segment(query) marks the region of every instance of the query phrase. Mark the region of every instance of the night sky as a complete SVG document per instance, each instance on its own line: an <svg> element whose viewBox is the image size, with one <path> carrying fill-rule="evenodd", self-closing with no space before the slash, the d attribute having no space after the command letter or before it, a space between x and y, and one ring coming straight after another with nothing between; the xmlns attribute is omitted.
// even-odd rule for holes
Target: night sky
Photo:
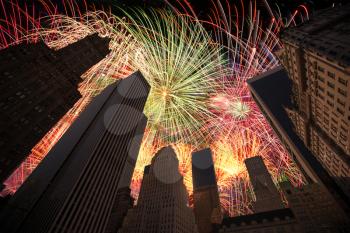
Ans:
<svg viewBox="0 0 350 233"><path fill-rule="evenodd" d="M342 3L346 3L348 0L268 0L271 6L276 5L276 4L282 9L289 9L294 8L301 4L307 5L312 9L320 9L331 6L334 2L335 4ZM158 6L162 5L165 0L86 0L89 2L98 3L102 3L108 5L119 5L140 6L149 5ZM202 11L206 11L211 4L211 1L217 1L215 0L188 0L197 10ZM240 4L241 0L229 0L230 3L235 4ZM257 4L263 4L263 0L256 0ZM176 3L176 0L167 0L172 3ZM243 0L243 2L247 3L251 0Z"/></svg>
<svg viewBox="0 0 350 233"><path fill-rule="evenodd" d="M302 4L306 6L309 10L309 13L312 14L316 10L322 9L330 7L334 4L340 4L348 2L350 0L266 0L270 3L270 7L276 12L280 10L283 16L290 17L294 13L295 9ZM131 7L143 7L141 8L151 7L162 8L166 5L164 0L86 0L87 2L96 4L97 5L103 5L106 7L110 6L114 6L113 10L115 14L120 14L118 7L124 8ZM191 3L191 4L199 18L204 19L208 19L209 9L212 9L212 2L215 2L219 0L186 0ZM247 7L251 1L257 3L257 7L260 11L262 21L269 21L270 19L269 14L264 4L264 0L227 0L230 4L235 5L240 9L242 1L245 6L247 12ZM176 1L184 2L184 0L167 0L172 4L178 6ZM226 2L226 0L221 0L222 3ZM55 0L60 1L62 0Z"/></svg>
<svg viewBox="0 0 350 233"><path fill-rule="evenodd" d="M279 9L284 16L288 16L292 14L297 7L302 4L308 7L311 14L315 10L317 10L330 7L334 4L345 3L349 0L267 0L273 10L277 11ZM130 7L139 7L144 8L149 7L162 8L166 5L164 0L85 0L89 5L94 4L99 8L102 6L107 7L112 7L114 14L120 14L118 7L124 9ZM215 2L218 0L187 0L192 6L200 18L206 18L209 12L209 9L212 9L212 1ZM227 0L233 5L240 7L242 1L246 7L248 6L250 1L256 1L259 10L260 10L263 17L269 14L264 6L264 0ZM62 0L53 0L50 2L56 2L60 7ZM167 0L172 4L176 5L177 0ZM83 5L84 0L77 0L76 3ZM184 2L184 0L179 0L180 2ZM64 11L64 8L62 7L61 11ZM227 1L221 0L222 3ZM31 1L27 1L27 5L28 3Z"/></svg>

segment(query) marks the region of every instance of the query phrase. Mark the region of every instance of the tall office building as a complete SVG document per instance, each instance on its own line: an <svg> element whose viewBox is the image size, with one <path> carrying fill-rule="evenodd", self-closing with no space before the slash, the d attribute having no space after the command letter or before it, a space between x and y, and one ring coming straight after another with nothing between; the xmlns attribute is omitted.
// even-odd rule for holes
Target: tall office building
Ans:
<svg viewBox="0 0 350 233"><path fill-rule="evenodd" d="M132 174L133 166L137 157L141 138L143 134L147 119L142 112L149 92L150 86L140 73L136 72L127 78L119 81L109 86L93 100L72 125L15 194L1 214L1 233L57 233L61 232L70 233L88 233L105 232L114 203L117 197L117 190L125 185L130 176L124 174Z"/></svg>
<svg viewBox="0 0 350 233"><path fill-rule="evenodd" d="M283 232L314 233L318 233L322 232L326 233L345 232L349 232L349 222L344 212L340 211L338 204L324 187L315 183L302 186L298 188L292 187L289 182L283 182L279 184L283 191L288 202L289 208L268 211L242 216L224 218L222 224L215 226L216 232L224 233L246 233Z"/></svg>
<svg viewBox="0 0 350 233"><path fill-rule="evenodd" d="M349 200L343 191L315 157L309 150L294 130L294 126L285 109L287 107L293 106L289 97L292 93L292 82L288 77L287 71L280 67L274 69L249 80L248 85L255 101L272 127L292 159L295 161L304 176L306 182L310 184L316 183L317 184L328 190L336 202L347 212L349 204ZM279 88L275 88L277 85Z"/></svg>
<svg viewBox="0 0 350 233"><path fill-rule="evenodd" d="M47 47L43 41L35 44L23 44L11 47L0 51L0 164L0 184L2 184L30 153L31 150L54 125L59 121L81 96L77 89L78 85L81 80L80 76L87 70L106 56L109 52L108 46L109 40L100 38L95 34L87 37L62 49L55 51Z"/></svg>
<svg viewBox="0 0 350 233"><path fill-rule="evenodd" d="M283 182L280 185L288 201L289 208L286 208L261 212L249 215L234 217L230 217L224 218L222 224L215 226L217 232L224 233L246 233L283 232L314 233L336 233L349 232L349 221L344 212L340 211L338 204L324 187L315 183L306 185L299 188L292 187L289 182Z"/></svg>
<svg viewBox="0 0 350 233"><path fill-rule="evenodd" d="M137 157L132 158L132 157L127 159L124 165L124 170L121 176L115 200L109 218L105 233L117 233L121 227L123 222L123 220L127 213L129 209L133 207L134 200L131 196L131 191L130 186L134 169L136 163ZM133 138L133 143L137 145L132 147L137 151L130 151L129 154L134 156L138 155L139 146L142 141L142 135Z"/></svg>
<svg viewBox="0 0 350 233"><path fill-rule="evenodd" d="M262 157L256 156L257 157L252 157L245 160L245 162L250 179L256 197L256 201L253 205L254 213L263 212L285 208L281 200L281 197L263 161Z"/></svg>
<svg viewBox="0 0 350 233"><path fill-rule="evenodd" d="M221 223L222 219L222 215L215 172L214 165L212 158L211 149L203 149L205 150L197 151L192 153L192 168L193 188L194 210L195 218L199 233L209 233L213 231L213 224L217 224Z"/></svg>
<svg viewBox="0 0 350 233"><path fill-rule="evenodd" d="M294 214L300 227L306 232L312 232L316 233L321 232L348 232L350 226L349 221L346 215L339 207L339 205L325 187L316 183L305 185L299 188L294 187L288 182L282 182L280 185L288 202L289 207Z"/></svg>
<svg viewBox="0 0 350 233"><path fill-rule="evenodd" d="M289 208L280 208L276 210L269 210L249 215L234 217L227 217L219 224L215 226L215 232L226 233L242 232L243 233L285 232L312 233L336 233L349 232L350 228L350 224L345 212L339 206L339 205L325 187L316 183L308 184L298 188L294 187L287 181L279 184L288 202ZM260 157L254 157L249 159L246 163L255 163L260 165L250 166L250 169L261 170L260 168L262 161ZM264 204L268 205L274 203L267 199ZM274 185L269 182L269 186ZM254 186L254 191L257 189ZM266 173L267 171L262 172Z"/></svg>
<svg viewBox="0 0 350 233"><path fill-rule="evenodd" d="M124 220L122 229L117 232L119 233L196 233L197 229L194 216L188 205L188 194L181 175L178 169L179 162L174 151L170 145L159 150L153 158L151 164L145 167L141 188L137 204L134 208L129 210L127 215Z"/></svg>
<svg viewBox="0 0 350 233"><path fill-rule="evenodd" d="M110 219L105 233L117 233L118 231L122 226L123 221L129 209L133 208L134 198L131 197L131 189L128 187L123 187L119 189L118 189L116 198L113 205L112 211L110 215Z"/></svg>
<svg viewBox="0 0 350 233"><path fill-rule="evenodd" d="M256 156L245 160L245 162L250 178L256 197L256 201L253 206L256 213L244 216L230 217L225 217L221 224L215 226L216 232L229 233L237 232L248 233L281 232L302 232L295 216L291 209L283 207L280 196L263 161L262 157Z"/></svg>
<svg viewBox="0 0 350 233"><path fill-rule="evenodd" d="M287 29L282 35L282 41L285 48L277 53L287 71L292 84L292 96L293 104L286 109L295 131L302 141L348 196L350 198L350 54L350 4L323 11L313 17L307 22L298 27Z"/></svg>

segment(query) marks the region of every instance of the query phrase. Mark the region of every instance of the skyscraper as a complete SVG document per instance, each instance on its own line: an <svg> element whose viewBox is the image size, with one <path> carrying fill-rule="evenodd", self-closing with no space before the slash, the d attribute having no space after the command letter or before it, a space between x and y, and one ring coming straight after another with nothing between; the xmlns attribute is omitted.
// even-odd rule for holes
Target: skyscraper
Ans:
<svg viewBox="0 0 350 233"><path fill-rule="evenodd" d="M281 197L263 161L262 157L256 156L257 157L252 157L245 160L245 162L250 179L256 197L256 201L253 206L255 213L268 211L285 208L281 200Z"/></svg>
<svg viewBox="0 0 350 233"><path fill-rule="evenodd" d="M95 34L87 37L62 49L55 51L46 46L44 42L40 42L35 44L23 44L11 47L0 51L0 164L0 184L2 184L30 153L31 150L54 125L59 121L81 96L77 88L81 80L80 76L87 70L105 57L109 52L108 46L109 40L100 38Z"/></svg>
<svg viewBox="0 0 350 233"><path fill-rule="evenodd" d="M124 221L122 229L118 233L175 233L196 233L197 229L192 211L188 206L188 194L181 175L178 169L179 162L174 151L170 145L159 150L153 158L151 164L145 167L141 188L137 204L134 208L129 210L127 215Z"/></svg>
<svg viewBox="0 0 350 233"><path fill-rule="evenodd" d="M303 174L306 182L310 184L316 183L324 188L326 188L333 197L335 201L339 202L339 206L343 208L347 213L349 202L347 197L344 192L318 161L295 132L293 124L286 111L285 108L292 105L290 97L292 93L292 82L288 77L287 73L282 67L278 67L263 74L253 78L248 81L248 85L250 89L253 98L272 127L292 159L294 160Z"/></svg>
<svg viewBox="0 0 350 233"><path fill-rule="evenodd" d="M209 233L213 231L213 227L212 224L219 224L222 220L222 216L215 172L214 165L212 158L211 149L206 149L192 153L192 168L193 188L194 210L195 218L199 233Z"/></svg>
<svg viewBox="0 0 350 233"><path fill-rule="evenodd" d="M216 232L223 232L232 233L236 232L249 233L278 232L319 233L348 232L350 227L348 218L345 213L340 209L338 204L330 194L326 188L316 183L308 184L298 188L292 187L288 180L279 184L283 191L288 202L289 208L280 208L276 210L270 210L248 215L235 217L228 217L223 219L222 223L215 226ZM258 157L254 157L255 162L261 164L262 160ZM271 204L271 200L265 199L265 204ZM251 166L251 169L255 169L259 166ZM252 163L252 159L248 162Z"/></svg>
<svg viewBox="0 0 350 233"><path fill-rule="evenodd" d="M126 168L133 169L131 160L136 160L140 144L140 139L143 134L147 119L142 112L149 92L150 86L140 73L136 72L127 78L119 81L109 86L91 102L54 147L15 194L1 214L1 232L5 233L57 233L61 232L82 233L88 233L105 232L114 203L117 197L117 191L129 178L133 171L126 171Z"/></svg>
<svg viewBox="0 0 350 233"><path fill-rule="evenodd" d="M294 214L301 228L306 232L348 232L350 225L349 220L344 212L339 207L339 205L325 187L316 183L308 184L298 188L294 187L288 182L283 182L279 185L283 191L288 202L289 207Z"/></svg>
<svg viewBox="0 0 350 233"><path fill-rule="evenodd" d="M286 29L282 36L284 47L278 54L292 82L292 106L286 108L289 118L292 122L296 133L306 146L343 190L350 197L350 91L350 33L350 4L329 9L316 14L310 20L298 27Z"/></svg>
<svg viewBox="0 0 350 233"><path fill-rule="evenodd" d="M220 225L216 225L217 232L234 233L232 232L246 233L280 232L302 232L295 216L291 209L283 207L280 196L263 161L262 157L256 156L245 160L245 162L250 178L256 197L256 201L253 206L256 213L244 216L230 217L225 218Z"/></svg>
<svg viewBox="0 0 350 233"><path fill-rule="evenodd" d="M131 189L128 187L123 187L119 189L118 188L117 194L112 210L106 232L104 233L117 233L119 228L121 228L123 221L123 220L127 214L128 210L132 208L133 206L134 200L131 196Z"/></svg>

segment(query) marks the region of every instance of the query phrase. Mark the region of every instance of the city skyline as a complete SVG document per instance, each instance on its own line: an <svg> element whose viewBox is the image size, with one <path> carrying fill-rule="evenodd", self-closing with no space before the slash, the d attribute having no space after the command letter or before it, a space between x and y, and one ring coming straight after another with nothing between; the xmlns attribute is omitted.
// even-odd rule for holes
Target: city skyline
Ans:
<svg viewBox="0 0 350 233"><path fill-rule="evenodd" d="M350 160L349 41L349 4L303 1L290 3L271 0L221 1L201 5L194 1L136 1L114 5L106 1L85 1L75 4L73 0L34 0L28 5L9 0L0 0L0 69L1 83L0 106L2 110L0 136L0 217L2 224L0 231L5 233L76 232L118 233L123 232L191 232L206 233L229 232L262 232L264 228L277 232L347 232L350 209Z"/></svg>
<svg viewBox="0 0 350 233"><path fill-rule="evenodd" d="M302 175L277 138L251 97L245 83L246 79L275 66L279 62L264 49L259 49L255 58L248 63L253 52L247 44L259 45L259 38L252 38L247 42L243 36L236 40L231 36L230 58L241 62L240 69L233 69L231 73L227 73L232 61L227 59L218 43L221 39L216 42L206 31L206 26L191 20L187 15L177 16L178 12L164 11L147 13L139 9L126 19L111 15L103 25L103 15L96 11L90 12L89 19L81 18L81 24L76 24L72 18L59 15L52 18L53 31L44 27L30 36L17 38L29 42L40 36L54 49L58 49L85 37L89 33L96 32L102 36L111 38L111 53L83 75L83 81L79 88L82 98L32 151L41 151L41 154L31 154L6 182L4 194L13 194L69 127L94 96L116 79L123 78L132 71L140 70L152 87L150 95L145 107L145 113L149 120L132 180L131 189L132 196L137 199L142 178L143 168L149 163L155 151L164 145L173 144L181 162L180 169L185 176L185 185L192 196L192 180L189 159L192 151L210 147L213 153L213 157L217 164L216 169L220 201L223 208L227 210L229 215L239 215L252 212L251 186L243 164L245 158L259 154L267 160L267 165L275 182L287 178L295 185L301 185L304 181ZM129 20L135 24L139 23L141 27L126 26L124 30L112 30L116 22L124 25L124 20ZM267 45L271 51L280 45L273 34L265 34L269 37ZM270 26L277 27L278 31L285 27L282 16ZM246 20L243 30L247 27L265 33L267 32ZM160 35L153 40L152 30L147 29L159 30ZM247 9L237 13L244 15L253 14ZM79 11L66 5L68 12ZM167 25L167 30L160 30L159 25ZM267 67L259 66L258 62L267 63ZM164 45L165 40L172 41L171 45ZM143 50L139 50L139 43L144 43ZM55 37L50 36L57 31L61 32ZM161 50L159 44L169 49ZM191 63L187 62L188 57L192 57ZM178 30L178 24L182 26L182 30ZM164 59L164 51L169 59ZM241 49L235 49L235 43ZM202 47L194 50L198 44ZM217 14L215 17L226 17ZM194 68L190 63L197 64ZM236 19L231 17L232 23ZM300 13L306 17L305 12ZM12 27L10 23L6 27ZM235 77L239 77L234 83Z"/></svg>

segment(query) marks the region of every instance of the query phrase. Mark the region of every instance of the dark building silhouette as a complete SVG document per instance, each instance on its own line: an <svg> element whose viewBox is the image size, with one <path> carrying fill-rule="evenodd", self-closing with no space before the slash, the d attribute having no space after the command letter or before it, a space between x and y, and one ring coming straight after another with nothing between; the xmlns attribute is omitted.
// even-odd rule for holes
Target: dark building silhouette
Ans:
<svg viewBox="0 0 350 233"><path fill-rule="evenodd" d="M121 228L123 221L123 220L127 214L128 210L132 208L133 206L134 200L131 196L130 193L131 191L129 187L123 187L119 189L118 189L116 198L113 206L111 216L110 214L110 219L109 223L107 227L106 233L117 233L119 228Z"/></svg>
<svg viewBox="0 0 350 233"><path fill-rule="evenodd" d="M312 232L316 233L323 232L349 232L350 222L346 215L339 206L339 205L325 187L316 183L305 185L299 188L294 187L288 182L284 182L280 184L280 186L284 193L289 205L295 216L301 229L305 232Z"/></svg>
<svg viewBox="0 0 350 233"><path fill-rule="evenodd" d="M193 189L194 211L196 222L198 229L198 233L209 233L213 231L212 224L217 223L221 223L222 219L222 215L218 190L214 166L210 149L203 149L205 150L197 151L192 153L192 167Z"/></svg>
<svg viewBox="0 0 350 233"><path fill-rule="evenodd" d="M281 209L241 216L225 218L221 225L217 225L215 232L224 233L263 233L267 232L272 233L298 233L305 232L300 229L295 216L290 208L285 208Z"/></svg>
<svg viewBox="0 0 350 233"><path fill-rule="evenodd" d="M15 194L1 213L1 233L56 233L60 232L71 233L105 232L107 227L110 215L117 197L117 191L129 179L131 171L126 172L126 167L133 169L132 165L136 160L141 140L147 120L142 112L149 92L150 86L140 73L136 72L127 78L119 81L109 86L97 96L93 100L67 131Z"/></svg>
<svg viewBox="0 0 350 233"><path fill-rule="evenodd" d="M137 204L134 208L129 210L127 215L124 220L123 226L117 233L197 233L197 229L194 216L192 211L188 205L188 194L181 175L178 169L179 162L174 151L171 146L160 149L152 159L151 165L145 166L141 188Z"/></svg>
<svg viewBox="0 0 350 233"><path fill-rule="evenodd" d="M192 168L193 184L193 188L196 189L203 187L210 186L217 186L217 183L215 173L214 164L212 159L211 150L209 149L206 149L192 153Z"/></svg>
<svg viewBox="0 0 350 233"><path fill-rule="evenodd" d="M7 204L7 203L11 197L11 195L6 195L8 196L0 197L0 212Z"/></svg>
<svg viewBox="0 0 350 233"><path fill-rule="evenodd" d="M228 217L223 220L221 224L215 225L215 232L230 233L242 232L243 233L263 233L267 232L276 233L282 232L313 233L336 233L349 232L349 221L346 215L325 187L316 183L308 184L298 188L292 187L290 183L287 181L279 184L288 202L289 208L280 208L276 210L272 210L264 211L250 215L235 217ZM247 167L259 174L261 184L265 182L267 170L263 163L261 157L253 157L246 161ZM262 206L259 202L259 208L270 209L266 205L278 203L270 198L265 198ZM263 193L270 195L264 187ZM256 186L261 186L258 184L253 185L256 193ZM269 181L265 184L275 185ZM260 194L262 193L260 189Z"/></svg>
<svg viewBox="0 0 350 233"><path fill-rule="evenodd" d="M251 184L252 184L256 199L255 203L253 205L255 213L262 212L285 208L281 200L281 197L263 161L262 157L257 156L249 158L244 161L249 175Z"/></svg>
<svg viewBox="0 0 350 233"><path fill-rule="evenodd" d="M142 135L133 138L133 144L135 144L138 146L134 146L132 150L135 150L128 153L133 156L127 159L124 165L124 169L119 183L117 192L116 196L109 219L109 220L105 233L117 233L118 229L120 229L122 225L124 217L125 217L129 209L133 207L134 200L131 196L131 192L130 185L132 178L133 173L137 158L138 153L138 149L139 149L138 145L140 145L142 141ZM124 90L119 89L120 91Z"/></svg>
<svg viewBox="0 0 350 233"><path fill-rule="evenodd" d="M0 51L0 149L1 153L0 160L0 183L2 184L30 153L31 150L55 124L59 121L81 96L77 88L81 80L80 76L86 71L105 57L109 52L108 45L110 40L101 38L94 34L85 38L62 49L55 51L46 46L44 42L40 42L35 44L23 44L11 47Z"/></svg>

